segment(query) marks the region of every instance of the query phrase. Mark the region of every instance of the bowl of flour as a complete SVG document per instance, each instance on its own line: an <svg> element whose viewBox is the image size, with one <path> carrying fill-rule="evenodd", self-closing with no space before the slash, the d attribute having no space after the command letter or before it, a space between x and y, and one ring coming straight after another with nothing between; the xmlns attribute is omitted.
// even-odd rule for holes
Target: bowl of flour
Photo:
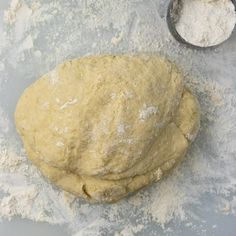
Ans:
<svg viewBox="0 0 236 236"><path fill-rule="evenodd" d="M167 16L167 20L170 31L176 40L187 45L198 49L215 47L221 44L227 40L231 35L234 30L236 22L236 2L233 0L174 0L170 2Z"/></svg>

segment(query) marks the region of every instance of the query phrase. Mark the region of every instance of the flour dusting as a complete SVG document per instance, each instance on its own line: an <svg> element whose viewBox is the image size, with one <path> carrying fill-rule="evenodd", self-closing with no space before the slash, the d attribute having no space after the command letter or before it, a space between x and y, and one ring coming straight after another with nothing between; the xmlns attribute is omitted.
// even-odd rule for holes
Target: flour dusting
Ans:
<svg viewBox="0 0 236 236"><path fill-rule="evenodd" d="M67 224L70 235L82 236L91 235L114 235L118 236L139 235L183 235L183 230L200 235L211 235L218 230L218 222L208 225L206 214L235 217L236 213L236 163L235 159L236 151L236 101L235 78L236 70L235 37L217 50L207 51L193 51L178 44L169 33L165 18L168 0L127 0L115 1L94 0L64 1L60 0L51 2L42 0L34 1L13 0L0 21L4 27L0 27L0 90L0 217L10 219L17 216L39 222L45 222L56 225ZM27 158L14 127L13 114L17 100L21 93L28 85L63 61L87 55L114 53L144 53L142 52L160 54L170 59L182 68L186 79L186 86L190 87L200 100L202 116L200 132L184 160L168 177L117 203L110 205L89 204L51 185L30 162ZM137 116L144 120L157 113L158 109L148 104ZM65 104L58 103L64 109L79 102L73 98ZM126 124L121 124L116 128L119 135L126 131ZM56 74L51 74L51 86L59 82ZM61 132L68 132L68 127L54 127ZM59 139L55 146L60 148L63 144ZM115 99L118 94L111 94L111 99ZM124 94L133 99L136 95ZM42 104L46 110L49 104Z"/></svg>
<svg viewBox="0 0 236 236"><path fill-rule="evenodd" d="M145 103L143 110L142 109L139 113L139 119L143 121L144 121L151 116L156 114L158 111L156 107L152 106L147 107L147 106Z"/></svg>

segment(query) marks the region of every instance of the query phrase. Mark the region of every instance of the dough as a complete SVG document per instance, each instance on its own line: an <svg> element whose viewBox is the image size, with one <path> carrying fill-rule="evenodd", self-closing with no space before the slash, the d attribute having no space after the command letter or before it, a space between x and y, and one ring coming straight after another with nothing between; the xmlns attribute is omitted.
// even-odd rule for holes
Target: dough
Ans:
<svg viewBox="0 0 236 236"><path fill-rule="evenodd" d="M200 119L198 101L183 85L183 76L175 66L166 60L153 56L109 56L92 56L65 62L27 88L19 100L15 114L16 127L21 136L27 153L32 162L36 165L45 176L58 186L67 191L94 202L114 202L139 189L151 183L159 180L175 166L184 156L188 147L195 137L198 131Z"/></svg>

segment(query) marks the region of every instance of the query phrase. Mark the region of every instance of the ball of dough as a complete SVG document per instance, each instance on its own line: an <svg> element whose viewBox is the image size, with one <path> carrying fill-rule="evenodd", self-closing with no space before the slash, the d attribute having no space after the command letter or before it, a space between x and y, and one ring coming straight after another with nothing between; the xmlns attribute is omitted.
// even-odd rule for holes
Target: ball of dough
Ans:
<svg viewBox="0 0 236 236"><path fill-rule="evenodd" d="M27 153L32 162L38 167L45 176L58 186L67 191L94 202L114 202L139 189L151 183L159 180L181 160L198 132L200 116L198 103L195 97L183 86L183 76L175 66L166 60L153 56L92 56L65 62L27 88L19 100L15 114L16 127L21 136Z"/></svg>

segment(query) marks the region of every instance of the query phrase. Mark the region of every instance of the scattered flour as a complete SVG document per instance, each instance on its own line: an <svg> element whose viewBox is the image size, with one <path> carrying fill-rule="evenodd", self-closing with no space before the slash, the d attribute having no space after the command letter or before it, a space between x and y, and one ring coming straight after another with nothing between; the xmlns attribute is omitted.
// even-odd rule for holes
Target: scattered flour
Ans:
<svg viewBox="0 0 236 236"><path fill-rule="evenodd" d="M77 103L79 101L75 98L73 99L69 99L69 101L68 101L61 106L60 108L61 110L65 109L71 105L73 105Z"/></svg>
<svg viewBox="0 0 236 236"><path fill-rule="evenodd" d="M124 134L125 132L126 126L123 124L119 124L117 128L117 132L120 134Z"/></svg>
<svg viewBox="0 0 236 236"><path fill-rule="evenodd" d="M123 36L123 33L121 33L111 39L111 43L115 45L115 46L119 44L122 40Z"/></svg>
<svg viewBox="0 0 236 236"><path fill-rule="evenodd" d="M142 121L146 120L148 118L152 115L155 115L158 111L156 107L152 106L147 107L146 103L144 107L139 113L139 119Z"/></svg>
<svg viewBox="0 0 236 236"><path fill-rule="evenodd" d="M22 6L20 1L18 0L13 0L10 5L9 9L4 12L4 21L8 24L12 25L14 22L15 24L17 12L20 8Z"/></svg>
<svg viewBox="0 0 236 236"><path fill-rule="evenodd" d="M231 0L183 0L179 19L176 25L176 29L179 34L183 38L188 42L194 45L203 47L212 46L219 44L223 42L230 37L235 26L236 22L236 10L234 5Z"/></svg>
<svg viewBox="0 0 236 236"><path fill-rule="evenodd" d="M118 233L117 231L114 235L115 236L134 236L141 231L142 231L142 230L144 227L145 226L140 224L136 226L134 225L130 225L126 226L123 230Z"/></svg>
<svg viewBox="0 0 236 236"><path fill-rule="evenodd" d="M0 38L0 56L2 65L0 72L0 217L10 219L17 216L41 222L47 222L51 224L67 224L71 234L78 236L95 235L146 235L155 236L157 232L161 235L183 235L181 230L187 229L200 235L213 235L207 224L203 223L206 209L213 214L236 215L236 189L235 160L236 150L235 131L236 127L235 64L235 44L229 42L216 51L208 52L199 52L184 48L172 39L165 22L165 17L168 1L164 0L155 1L129 0L91 1L93 0L82 1L78 4L74 1L64 1L60 0L51 2L40 0L36 2L17 0L13 0L8 10L5 11L5 24L0 30L3 34ZM16 134L12 117L19 92L18 88L23 89L41 75L49 71L57 64L67 59L91 54L110 53L123 53L125 52L133 53L138 52L155 52L166 56L182 67L186 77L186 83L196 94L200 100L202 112L201 130L186 158L167 178L136 194L115 204L109 205L91 205L75 198L71 195L52 186L28 160ZM141 119L145 119L159 111L155 108L146 106L139 114ZM52 84L59 82L56 74L51 74L51 80ZM118 133L122 134L126 128L122 123L117 129ZM62 132L68 132L67 127L54 127ZM209 227L216 232L218 222L214 222L215 227ZM76 101L72 99L66 105L73 105ZM24 64L20 59L23 52ZM19 14L21 7L25 13ZM64 145L60 141L55 145ZM49 104L42 104L46 109ZM131 100L136 95L129 96ZM114 100L116 95L111 96Z"/></svg>
<svg viewBox="0 0 236 236"><path fill-rule="evenodd" d="M19 50L22 51L29 50L34 47L33 40L31 35L28 35L23 41L21 45L21 47L19 47Z"/></svg>

